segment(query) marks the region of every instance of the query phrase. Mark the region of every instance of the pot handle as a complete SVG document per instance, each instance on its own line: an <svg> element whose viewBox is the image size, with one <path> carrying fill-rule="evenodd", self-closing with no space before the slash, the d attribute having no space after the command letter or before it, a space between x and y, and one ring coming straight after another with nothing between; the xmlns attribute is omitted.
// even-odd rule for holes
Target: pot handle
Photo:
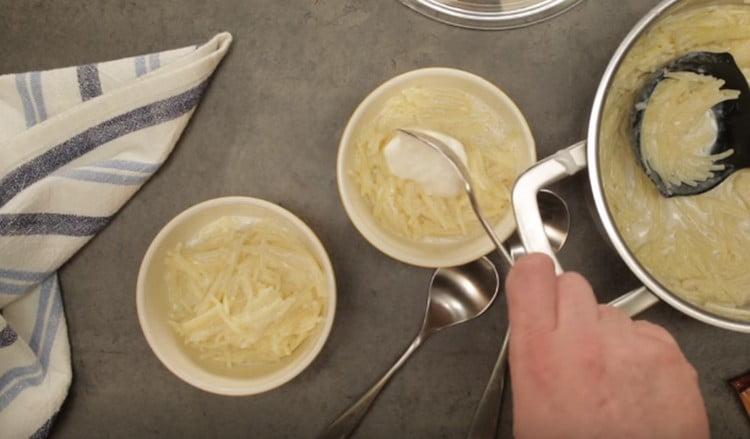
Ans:
<svg viewBox="0 0 750 439"><path fill-rule="evenodd" d="M512 200L518 234L525 248L527 253L543 253L551 257L554 262L556 271L561 274L563 270L553 251L545 233L537 201L537 195L540 190L549 185L573 175L587 167L586 148L586 142L582 141L560 151L534 165L519 177L513 189ZM620 308L632 317L647 309L658 302L658 298L644 287L640 287L612 301L610 305Z"/></svg>

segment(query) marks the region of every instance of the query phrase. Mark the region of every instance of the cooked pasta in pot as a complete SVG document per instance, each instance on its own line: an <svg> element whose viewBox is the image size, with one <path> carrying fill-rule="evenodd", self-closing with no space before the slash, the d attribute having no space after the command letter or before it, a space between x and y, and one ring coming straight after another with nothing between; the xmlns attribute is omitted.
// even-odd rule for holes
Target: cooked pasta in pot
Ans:
<svg viewBox="0 0 750 439"><path fill-rule="evenodd" d="M750 182L750 169L736 172L711 192L687 197L663 198L640 167L633 153L631 127L631 115L641 89L655 71L676 58L692 51L730 52L747 77L750 77L750 5L720 5L687 10L665 19L641 37L621 65L610 89L599 134L601 176L607 203L619 231L639 262L668 289L691 302L728 317L750 320Z"/></svg>

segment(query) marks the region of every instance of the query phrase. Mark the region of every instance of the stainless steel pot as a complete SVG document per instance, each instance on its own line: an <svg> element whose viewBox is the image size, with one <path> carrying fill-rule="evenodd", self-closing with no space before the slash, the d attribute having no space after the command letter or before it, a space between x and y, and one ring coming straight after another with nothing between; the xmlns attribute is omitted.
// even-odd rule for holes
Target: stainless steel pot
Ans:
<svg viewBox="0 0 750 439"><path fill-rule="evenodd" d="M599 137L605 103L613 80L622 62L635 44L647 30L666 17L689 8L719 4L747 4L742 0L664 0L639 21L626 37L614 54L601 80L594 102L589 122L587 139L560 151L538 163L519 178L513 191L513 205L518 225L518 233L527 251L546 253L554 259L557 269L562 270L544 233L536 199L538 191L551 184L574 174L588 167L588 173L597 214L605 232L615 249L633 273L645 286L628 293L611 303L622 308L632 315L639 313L654 304L660 299L682 312L703 322L722 328L741 332L750 333L750 322L739 321L716 315L687 302L660 284L636 259L626 245L615 224L606 202L602 184L598 157L600 149Z"/></svg>

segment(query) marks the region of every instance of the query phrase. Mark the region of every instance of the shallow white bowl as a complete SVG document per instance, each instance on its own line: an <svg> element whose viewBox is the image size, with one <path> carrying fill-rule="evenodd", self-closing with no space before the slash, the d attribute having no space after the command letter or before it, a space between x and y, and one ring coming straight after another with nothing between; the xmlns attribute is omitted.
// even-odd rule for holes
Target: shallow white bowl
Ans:
<svg viewBox="0 0 750 439"><path fill-rule="evenodd" d="M502 119L520 125L528 150L520 152L519 174L536 161L535 141L522 113L510 98L493 84L480 77L461 70L446 68L425 68L400 75L384 83L367 96L351 116L340 142L337 161L337 175L339 192L346 211L356 228L372 245L393 258L409 264L431 268L461 265L475 260L488 253L494 248L489 238L483 234L470 238L453 240L437 243L416 242L392 233L377 222L349 172L353 164L356 150L353 139L357 131L378 113L387 100L404 89L413 86L444 86L458 88L482 100L499 114ZM515 229L515 221L512 210L509 205L507 212L493 227L501 240L507 239Z"/></svg>
<svg viewBox="0 0 750 439"><path fill-rule="evenodd" d="M310 228L292 213L270 202L248 197L226 197L207 201L191 207L170 221L158 234L148 249L141 264L137 284L136 298L137 312L141 328L150 347L162 363L172 372L187 383L209 392L226 395L249 395L264 392L288 382L304 370L320 352L330 332L334 318L336 303L336 290L333 269L324 247ZM185 345L168 324L169 302L164 277L164 258L167 250L173 249L178 243L188 241L199 229L223 216L238 216L272 220L283 224L296 233L299 239L305 244L320 263L328 281L329 297L326 306L324 321L291 356L272 365L230 369L201 359Z"/></svg>

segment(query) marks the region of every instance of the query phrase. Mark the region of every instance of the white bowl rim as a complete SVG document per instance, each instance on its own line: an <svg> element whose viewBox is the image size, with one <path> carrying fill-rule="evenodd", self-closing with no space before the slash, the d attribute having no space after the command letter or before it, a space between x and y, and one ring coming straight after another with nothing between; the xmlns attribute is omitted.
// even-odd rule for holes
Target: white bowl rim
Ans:
<svg viewBox="0 0 750 439"><path fill-rule="evenodd" d="M310 227L294 214L280 206L262 199L244 196L225 196L204 201L187 208L169 221L157 234L149 246L139 268L136 289L136 307L140 328L151 350L163 365L178 378L195 387L211 393L229 396L247 396L262 393L276 388L294 379L316 359L329 337L335 318L337 294L335 276L327 251L320 240ZM172 230L187 219L198 212L222 205L231 205L242 204L258 207L282 216L294 226L296 230L304 235L320 254L320 262L323 266L331 290L329 296L324 324L312 348L305 356L297 358L294 362L284 366L285 372L272 380L237 379L238 383L245 383L230 387L217 385L197 379L188 372L175 366L161 350L157 342L152 336L151 327L145 316L145 279L147 270L159 245Z"/></svg>
<svg viewBox="0 0 750 439"><path fill-rule="evenodd" d="M337 182L340 198L350 220L362 236L372 245L385 254L396 260L415 266L430 268L461 265L477 259L489 253L495 248L489 238L480 240L475 248L453 254L435 254L431 257L424 258L402 252L379 239L377 233L388 234L379 224L377 230L371 231L365 226L361 214L352 204L346 183L346 167L344 162L345 148L352 138L355 125L375 100L386 90L399 84L419 77L440 76L452 76L470 81L493 91L495 96L519 120L531 160L528 166L533 165L537 159L535 138L522 111L508 95L496 85L480 76L463 70L447 67L425 67L400 74L382 83L367 95L356 108L347 122L338 147L337 158ZM515 224L503 234L508 236L497 236L502 240L507 239L515 229ZM509 206L507 215L514 221L512 207Z"/></svg>

